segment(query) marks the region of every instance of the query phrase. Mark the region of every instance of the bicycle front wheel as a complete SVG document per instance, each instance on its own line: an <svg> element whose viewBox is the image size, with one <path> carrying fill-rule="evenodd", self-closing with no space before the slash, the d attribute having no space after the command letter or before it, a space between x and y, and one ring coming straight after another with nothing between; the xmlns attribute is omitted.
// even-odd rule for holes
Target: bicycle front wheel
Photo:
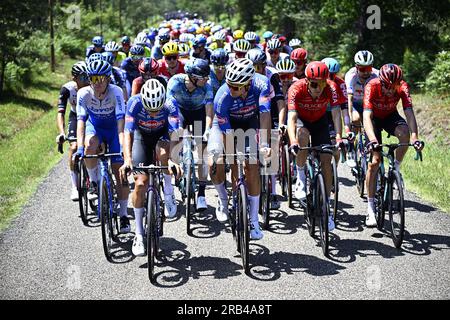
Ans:
<svg viewBox="0 0 450 320"><path fill-rule="evenodd" d="M361 199L364 195L366 168L367 164L364 151L364 147L362 141L358 141L357 144L357 149L355 153L356 155L356 162L357 168L356 166L357 174L356 179L357 184L357 188ZM360 134L359 139L362 139L362 136Z"/></svg>
<svg viewBox="0 0 450 320"><path fill-rule="evenodd" d="M147 195L147 231L147 241L148 277L152 284L155 280L154 274L155 275L154 271L156 263L156 260L159 248L159 234L157 226L157 218L158 209L156 203L156 195L154 191L150 190Z"/></svg>
<svg viewBox="0 0 450 320"><path fill-rule="evenodd" d="M78 161L77 168L78 177L77 181L78 197L79 208L80 212L80 216L84 225L88 225L88 221L87 217L88 215L89 205L88 207L89 201L87 195L89 187L89 178L88 173L83 160L82 159Z"/></svg>
<svg viewBox="0 0 450 320"><path fill-rule="evenodd" d="M333 219L335 223L336 225L337 223L337 218L336 220L338 208L339 182L339 180L337 168L337 164L334 155L332 158L332 176L333 174L332 181L332 193L331 197L333 210Z"/></svg>
<svg viewBox="0 0 450 320"><path fill-rule="evenodd" d="M315 191L316 192L315 197L315 209L318 215L316 215L319 219L320 240L323 253L327 258L329 250L329 231L328 227L329 211L329 207L327 199L323 177L320 173L316 178L317 180L315 186L316 186Z"/></svg>
<svg viewBox="0 0 450 320"><path fill-rule="evenodd" d="M385 189L385 182L384 173L380 166L377 172L376 187L375 200L374 198L375 204L375 216L377 224L377 229L381 231L382 231L384 227L385 215L384 197Z"/></svg>
<svg viewBox="0 0 450 320"><path fill-rule="evenodd" d="M112 206L110 202L110 191L107 184L106 180L103 176L100 183L99 200L98 208L101 224L102 238L104 253L108 261L112 262L111 252L113 241L112 211Z"/></svg>
<svg viewBox="0 0 450 320"><path fill-rule="evenodd" d="M249 217L247 197L247 193L245 187L241 184L238 191L237 215L238 221L238 229L240 245L240 253L242 261L244 272L247 274L249 270L249 250L250 232L248 217Z"/></svg>
<svg viewBox="0 0 450 320"><path fill-rule="evenodd" d="M396 171L392 172L391 180L389 184L387 198L388 196L388 208L391 230L392 235L392 239L396 248L398 248L401 246L404 236L405 221L404 198L402 180L400 174Z"/></svg>
<svg viewBox="0 0 450 320"><path fill-rule="evenodd" d="M194 191L191 185L192 165L188 164L186 173L185 178L186 202L185 200L185 214L186 218L187 234L190 235L191 233L191 217L193 213L193 209L191 205L193 203Z"/></svg>
<svg viewBox="0 0 450 320"><path fill-rule="evenodd" d="M269 227L269 220L270 206L271 176L268 175L264 173L261 176L261 187L260 202L260 206L259 211L262 217L262 228L266 231Z"/></svg>

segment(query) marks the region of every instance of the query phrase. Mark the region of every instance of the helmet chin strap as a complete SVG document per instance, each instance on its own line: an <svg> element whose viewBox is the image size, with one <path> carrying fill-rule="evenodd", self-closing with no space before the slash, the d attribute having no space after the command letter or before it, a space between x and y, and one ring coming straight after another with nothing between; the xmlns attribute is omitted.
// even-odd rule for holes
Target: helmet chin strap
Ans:
<svg viewBox="0 0 450 320"><path fill-rule="evenodd" d="M188 75L190 82L196 87L194 88L198 88L197 84L198 80L196 78L194 82L194 79L189 75Z"/></svg>

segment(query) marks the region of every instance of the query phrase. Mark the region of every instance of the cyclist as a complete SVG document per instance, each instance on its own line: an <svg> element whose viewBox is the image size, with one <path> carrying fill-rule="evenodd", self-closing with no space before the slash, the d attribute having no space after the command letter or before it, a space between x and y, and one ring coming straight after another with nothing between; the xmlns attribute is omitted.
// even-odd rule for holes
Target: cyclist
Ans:
<svg viewBox="0 0 450 320"><path fill-rule="evenodd" d="M189 60L190 56L190 46L186 43L180 43L178 44L179 56L179 60L183 62L183 64L187 61L185 60Z"/></svg>
<svg viewBox="0 0 450 320"><path fill-rule="evenodd" d="M206 45L206 37L202 34L200 34L196 36L196 37L192 42L192 47L193 49L191 53L191 58L198 58L209 61L207 62L209 63L210 61L211 51L205 47Z"/></svg>
<svg viewBox="0 0 450 320"><path fill-rule="evenodd" d="M161 59L163 57L162 50L163 45L170 41L170 30L166 28L163 28L158 31L158 40L152 48L151 57L157 60Z"/></svg>
<svg viewBox="0 0 450 320"><path fill-rule="evenodd" d="M242 30L238 29L239 30L236 30L232 33L233 41L234 42L240 39L243 39L244 37L244 32Z"/></svg>
<svg viewBox="0 0 450 320"><path fill-rule="evenodd" d="M133 80L139 76L139 72L138 67L143 58L144 52L144 48L141 46L133 46L130 50L130 56L123 61L121 65L121 69L125 72L126 85L128 96L131 96L131 88Z"/></svg>
<svg viewBox="0 0 450 320"><path fill-rule="evenodd" d="M381 155L377 147L382 141L382 137L381 133L383 129L390 134L397 137L400 143L407 143L412 142L417 150L422 150L424 146L423 142L419 141L418 130L408 84L402 79L403 73L400 67L394 64L387 64L382 66L379 72L379 78L372 79L366 86L364 92L364 102L363 121L365 132L369 141L366 147L373 153L372 162L368 164L368 169L366 177L366 183L368 195L368 205L366 221L366 226L371 227L376 226L374 198L376 182L377 171L381 162ZM407 151L407 147L401 147L396 150L395 157L395 167L399 172L401 163ZM406 121L397 111L397 104L401 98Z"/></svg>
<svg viewBox="0 0 450 320"><path fill-rule="evenodd" d="M257 37L258 37L256 33L252 31L249 31L244 34L244 39L248 41L250 44L250 48L258 48L262 50L262 46L260 46L257 42Z"/></svg>
<svg viewBox="0 0 450 320"><path fill-rule="evenodd" d="M271 39L267 44L267 65L271 67L275 68L277 62L282 59L283 59L290 56L285 53L281 53L281 49L282 47L281 42L277 39Z"/></svg>
<svg viewBox="0 0 450 320"><path fill-rule="evenodd" d="M289 48L290 46L292 50L294 50L301 47L302 42L300 42L302 41L296 38L294 38L289 41ZM291 52L292 54L292 51Z"/></svg>
<svg viewBox="0 0 450 320"><path fill-rule="evenodd" d="M131 41L129 37L127 36L123 36L121 40L121 43L120 52L123 52L125 55L125 57L128 56L129 52L131 48Z"/></svg>
<svg viewBox="0 0 450 320"><path fill-rule="evenodd" d="M277 72L278 72L281 83L281 86L283 94L285 101L287 101L287 96L288 90L292 84L296 81L297 81L294 77L295 70L296 68L296 64L291 59L287 58L282 60L281 60L277 63L276 68Z"/></svg>
<svg viewBox="0 0 450 320"><path fill-rule="evenodd" d="M213 92L211 86L207 83L210 72L208 61L201 59L193 58L186 63L185 68L186 74L177 74L170 79L167 86L167 98L170 104L178 108L179 114L180 128L185 129L190 125L193 125L194 131L194 135L204 135L204 145L208 139L214 113L213 108ZM207 205L205 195L205 191L207 179L207 170L203 170L207 164L203 157L203 147L198 146L198 154L201 161L198 168L198 179L199 185L197 199L197 210L202 211L207 209ZM201 130L201 134L196 133Z"/></svg>
<svg viewBox="0 0 450 320"><path fill-rule="evenodd" d="M212 52L211 58L211 62L210 73L208 83L211 85L213 92L214 97L218 90L225 82L225 73L226 65L229 59L228 53L223 49L217 49Z"/></svg>
<svg viewBox="0 0 450 320"><path fill-rule="evenodd" d="M227 136L234 139L233 131L240 129L245 130L258 130L270 131L271 122L270 115L270 83L268 77L256 73L251 60L244 58L233 61L226 69L226 84L221 87L214 98L215 120L215 126L219 127L218 136L211 137L211 142L221 140L226 141ZM259 164L246 163L244 167L249 196L250 211L251 239L262 239L263 235L259 226L258 217L260 194ZM228 196L224 184L225 179L223 162L218 161L216 173L212 171L212 160L210 157L210 173L212 181L218 193L219 199L216 216L221 223L228 220ZM264 148L270 153L268 141L261 141L260 146ZM232 165L233 176L236 176L236 165ZM213 147L208 149L212 151Z"/></svg>
<svg viewBox="0 0 450 320"><path fill-rule="evenodd" d="M59 131L59 134L56 138L56 143L59 144L63 142L66 137L65 134L65 115L67 103L68 101L71 106L69 116L67 136L67 139L76 138L77 128L76 102L77 98L77 92L82 88L90 84L87 74L86 65L84 61L79 61L73 65L71 70L72 80L68 82L61 87L58 104L57 127ZM70 196L72 201L78 201L77 181L78 177L74 169L74 162L72 159L72 155L76 152L77 146L76 141L70 143L70 147L68 152L69 158L69 166L71 175L72 187Z"/></svg>
<svg viewBox="0 0 450 320"><path fill-rule="evenodd" d="M124 163L120 170L122 179L126 179L126 170L140 164L147 166L155 162L153 155L154 150L162 166L176 167L179 173L179 166L169 158L170 150L177 142L169 136L178 129L178 110L166 103L166 89L157 79L150 79L145 82L139 94L131 97L127 105L124 140ZM132 196L136 225L135 237L133 241L132 251L135 256L141 256L145 254L143 239L144 235L143 220L145 200L145 196L148 186L148 174L137 172L134 174L135 188ZM164 171L164 201L166 209L166 217L171 218L175 217L177 210L173 187L171 183L172 170Z"/></svg>
<svg viewBox="0 0 450 320"><path fill-rule="evenodd" d="M92 40L92 45L89 46L86 50L86 58L88 58L94 53L100 53L104 52L104 48L103 43L104 45L103 38L104 37L98 36L94 36Z"/></svg>
<svg viewBox="0 0 450 320"><path fill-rule="evenodd" d="M132 87L132 91L131 95L133 96L139 94L144 83L148 80L153 78L157 80L162 83L165 88L167 87L167 83L168 79L159 73L159 64L155 59L151 58L143 58L138 67L140 74L140 76L133 80Z"/></svg>
<svg viewBox="0 0 450 320"><path fill-rule="evenodd" d="M114 66L115 58L112 52L103 52L102 55L102 59L110 64L112 68L111 77L111 83L118 86L122 89L124 98L124 102L128 100L128 96L125 83L125 79L124 78L125 76L121 69Z"/></svg>
<svg viewBox="0 0 450 320"><path fill-rule="evenodd" d="M139 45L143 47L144 49L144 57L151 57L151 49L149 46L149 42L146 33L141 32L141 33L138 34L134 41L134 45Z"/></svg>
<svg viewBox="0 0 450 320"><path fill-rule="evenodd" d="M287 44L287 40L285 36L281 36L277 39L280 41L281 45L281 53L284 53L288 55L292 52L292 48Z"/></svg>
<svg viewBox="0 0 450 320"><path fill-rule="evenodd" d="M294 80L297 80L302 79L306 77L305 72L305 68L307 64L308 53L305 49L301 48L297 48L292 51L290 55L291 60L295 63L296 67L294 75Z"/></svg>
<svg viewBox="0 0 450 320"><path fill-rule="evenodd" d="M118 61L119 57L119 53L120 47L115 41L109 41L105 46L105 52L110 52L113 54L114 58L114 66L118 67L123 59L120 61Z"/></svg>
<svg viewBox="0 0 450 320"><path fill-rule="evenodd" d="M235 59L244 58L247 52L251 49L251 45L250 44L247 40L243 39L237 39L232 45L232 51L233 51L229 56L229 63L233 62Z"/></svg>
<svg viewBox="0 0 450 320"><path fill-rule="evenodd" d="M307 150L298 152L298 147L307 147L311 136L311 144L313 147L331 143L326 112L328 104L331 105L335 131L336 131L336 143L341 144L341 123L340 110L339 105L343 102L338 100L338 87L334 82L328 79L329 75L329 71L327 67L323 62L313 61L306 66L306 78L296 81L290 88L288 92L288 131L290 140L291 148L296 155L297 171L297 180L294 195L297 199L301 200L306 198L305 185L306 178L305 169L305 164L307 156ZM331 155L327 154L320 154L323 175L324 177L327 196L329 198L332 183L331 162ZM334 222L331 214L329 218L329 227L330 231L334 229Z"/></svg>
<svg viewBox="0 0 450 320"><path fill-rule="evenodd" d="M170 79L174 74L184 73L184 64L179 58L178 44L174 42L168 42L162 47L163 59L158 61L159 65L159 70L160 74Z"/></svg>
<svg viewBox="0 0 450 320"><path fill-rule="evenodd" d="M77 98L77 143L78 147L74 157L82 157L86 154L95 154L99 146L102 142L106 142L109 147L109 152L114 153L120 152L123 139L125 108L122 91L118 86L110 84L112 66L104 60L99 60L89 63L87 71L89 77L90 85L79 90ZM127 215L127 208L129 188L119 183L116 185L119 202L120 232L126 233L130 231L130 224ZM94 189L97 189L98 182L100 177L96 159L85 159L86 167ZM119 169L122 164L122 159L120 156L111 158L112 166L112 170L118 182L119 180ZM91 189L90 198L94 198Z"/></svg>
<svg viewBox="0 0 450 320"><path fill-rule="evenodd" d="M272 39L273 34L274 33L270 31L266 31L264 32L262 38L263 36L264 41L262 45L264 52L265 52L267 48L267 44L270 39Z"/></svg>
<svg viewBox="0 0 450 320"><path fill-rule="evenodd" d="M280 77L276 69L267 66L267 56L263 51L257 48L255 48L248 51L245 58L252 60L256 73L266 76L269 80L270 84L270 93L271 101L270 99L271 119L271 128L278 129L283 133L286 126L286 113L287 113L285 101L281 87ZM276 175L271 175L272 182L272 186L270 204L271 209L280 209L280 204L276 194Z"/></svg>

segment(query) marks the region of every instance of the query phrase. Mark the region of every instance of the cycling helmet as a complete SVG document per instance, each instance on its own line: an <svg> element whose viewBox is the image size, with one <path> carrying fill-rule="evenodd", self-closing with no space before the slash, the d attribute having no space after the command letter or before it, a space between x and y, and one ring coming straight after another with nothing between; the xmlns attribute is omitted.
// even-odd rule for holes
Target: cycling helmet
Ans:
<svg viewBox="0 0 450 320"><path fill-rule="evenodd" d="M301 40L295 38L291 40L290 39L289 46L292 48L300 47L302 43Z"/></svg>
<svg viewBox="0 0 450 320"><path fill-rule="evenodd" d="M145 52L143 47L140 45L133 45L130 50L130 55L132 55L143 56Z"/></svg>
<svg viewBox="0 0 450 320"><path fill-rule="evenodd" d="M92 40L92 44L96 47L101 47L103 44L103 38L100 36L94 36Z"/></svg>
<svg viewBox="0 0 450 320"><path fill-rule="evenodd" d="M339 63L336 59L332 58L325 58L321 60L326 64L328 68L330 73L338 73L340 70L340 65Z"/></svg>
<svg viewBox="0 0 450 320"><path fill-rule="evenodd" d="M208 77L210 73L210 69L208 61L203 59L197 58L193 58L186 62L184 69L186 73L190 76L203 77Z"/></svg>
<svg viewBox="0 0 450 320"><path fill-rule="evenodd" d="M177 43L171 41L163 45L162 49L161 50L163 55L165 56L174 55L178 55L179 51Z"/></svg>
<svg viewBox="0 0 450 320"><path fill-rule="evenodd" d="M244 39L248 41L256 41L257 36L255 32L249 31L244 34Z"/></svg>
<svg viewBox="0 0 450 320"><path fill-rule="evenodd" d="M243 39L237 39L233 44L233 50L237 52L241 52L245 53L249 51L251 47L251 45L247 40Z"/></svg>
<svg viewBox="0 0 450 320"><path fill-rule="evenodd" d="M299 48L295 49L291 52L290 57L293 60L306 61L308 56L308 54L306 50L302 48Z"/></svg>
<svg viewBox="0 0 450 320"><path fill-rule="evenodd" d="M166 28L163 28L159 30L158 35L158 39L161 41L169 41L170 39L170 30Z"/></svg>
<svg viewBox="0 0 450 320"><path fill-rule="evenodd" d="M177 30L174 30L170 31L170 37L173 39L178 39L180 35L180 32Z"/></svg>
<svg viewBox="0 0 450 320"><path fill-rule="evenodd" d="M213 36L216 41L225 41L226 37L225 33L221 31L219 31L215 33L214 36Z"/></svg>
<svg viewBox="0 0 450 320"><path fill-rule="evenodd" d="M131 42L130 38L127 36L123 36L121 40L121 43L124 44L130 44Z"/></svg>
<svg viewBox="0 0 450 320"><path fill-rule="evenodd" d="M97 60L89 63L87 67L87 72L88 76L101 75L109 76L111 75L112 67L109 63L103 60Z"/></svg>
<svg viewBox="0 0 450 320"><path fill-rule="evenodd" d="M196 32L196 27L195 26L191 26L187 28L187 32L192 34Z"/></svg>
<svg viewBox="0 0 450 320"><path fill-rule="evenodd" d="M87 76L87 66L85 62L83 61L79 61L72 66L71 73L73 77L77 77L83 74L86 74Z"/></svg>
<svg viewBox="0 0 450 320"><path fill-rule="evenodd" d="M102 60L103 60L107 62L112 65L114 64L115 58L114 54L111 52L103 52L102 55Z"/></svg>
<svg viewBox="0 0 450 320"><path fill-rule="evenodd" d="M148 79L144 84L141 89L140 93L142 104L146 111L151 112L155 112L160 111L163 107L165 103L166 99L166 90L164 86L161 82L156 79Z"/></svg>
<svg viewBox="0 0 450 320"><path fill-rule="evenodd" d="M273 32L269 31L267 31L263 33L263 37L264 39L268 39L272 38L273 34Z"/></svg>
<svg viewBox="0 0 450 320"><path fill-rule="evenodd" d="M399 84L402 79L403 75L403 73L401 69L398 65L394 64L385 64L380 68L379 75L380 81L386 85L387 87L391 87L392 85Z"/></svg>
<svg viewBox="0 0 450 320"><path fill-rule="evenodd" d="M102 60L103 58L102 54L100 53L94 53L92 54L88 57L87 62L88 64L93 61Z"/></svg>
<svg viewBox="0 0 450 320"><path fill-rule="evenodd" d="M186 43L190 41L190 37L189 35L191 34L186 33L182 33L179 38L179 41L183 43Z"/></svg>
<svg viewBox="0 0 450 320"><path fill-rule="evenodd" d="M141 34L138 34L134 41L134 45L142 45L142 46L146 44L147 42L147 35L143 33L139 33Z"/></svg>
<svg viewBox="0 0 450 320"><path fill-rule="evenodd" d="M242 39L244 36L244 32L241 30L235 30L232 35L235 40Z"/></svg>
<svg viewBox="0 0 450 320"><path fill-rule="evenodd" d="M361 66L372 66L373 64L373 57L372 53L366 50L362 50L357 52L354 57L355 64Z"/></svg>
<svg viewBox="0 0 450 320"><path fill-rule="evenodd" d="M190 51L190 47L189 46L187 43L180 43L178 44L179 56L181 57L188 56Z"/></svg>
<svg viewBox="0 0 450 320"><path fill-rule="evenodd" d="M226 82L232 85L241 85L248 84L252 79L255 73L255 70L253 66L253 62L246 58L241 58L235 60L227 67L225 76Z"/></svg>
<svg viewBox="0 0 450 320"><path fill-rule="evenodd" d="M204 35L200 34L201 35L197 35L192 41L192 45L195 49L195 47L204 46L206 45L207 39Z"/></svg>
<svg viewBox="0 0 450 320"><path fill-rule="evenodd" d="M281 42L286 42L287 40L285 36L281 36L277 39Z"/></svg>
<svg viewBox="0 0 450 320"><path fill-rule="evenodd" d="M109 41L105 46L105 51L110 52L118 52L120 48L119 44L117 44L117 43L113 41Z"/></svg>
<svg viewBox="0 0 450 320"><path fill-rule="evenodd" d="M262 64L267 62L267 58L266 54L260 49L258 48L255 48L251 49L247 52L245 57L253 62L253 64Z"/></svg>
<svg viewBox="0 0 450 320"><path fill-rule="evenodd" d="M273 50L282 48L281 47L281 42L277 39L272 39L268 41L267 46L268 49L272 49Z"/></svg>
<svg viewBox="0 0 450 320"><path fill-rule="evenodd" d="M211 33L215 34L216 33L222 30L223 29L221 25L218 25L211 28Z"/></svg>
<svg viewBox="0 0 450 320"><path fill-rule="evenodd" d="M221 48L214 50L211 55L210 58L211 63L215 65L226 65L229 59L228 53L223 49Z"/></svg>
<svg viewBox="0 0 450 320"><path fill-rule="evenodd" d="M294 73L295 71L296 66L294 62L291 59L287 58L286 59L282 59L276 63L276 69L280 74L289 73Z"/></svg>
<svg viewBox="0 0 450 320"><path fill-rule="evenodd" d="M138 69L140 73L153 72L157 72L159 69L159 65L156 59L145 57L147 58L143 58L138 67Z"/></svg>
<svg viewBox="0 0 450 320"><path fill-rule="evenodd" d="M309 79L322 80L328 79L329 75L329 71L327 66L325 63L318 61L313 61L306 66L305 72L306 76Z"/></svg>

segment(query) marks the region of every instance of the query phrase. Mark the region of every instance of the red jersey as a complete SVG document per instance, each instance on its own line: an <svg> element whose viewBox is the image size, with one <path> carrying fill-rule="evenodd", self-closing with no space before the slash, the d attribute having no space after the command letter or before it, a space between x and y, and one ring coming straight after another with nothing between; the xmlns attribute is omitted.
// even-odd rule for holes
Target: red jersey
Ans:
<svg viewBox="0 0 450 320"><path fill-rule="evenodd" d="M409 90L409 86L406 82L402 80L399 87L392 96L388 96L382 93L382 88L381 83L379 78L375 78L368 82L369 83L365 86L364 93L363 106L364 110L372 110L374 118L379 118L383 119L385 118L397 110L397 105L400 99L402 100L402 104L404 110L412 108L412 101Z"/></svg>
<svg viewBox="0 0 450 320"><path fill-rule="evenodd" d="M325 115L328 104L332 108L336 107L343 103L338 94L339 89L335 82L328 80L326 86L319 97L315 99L311 96L308 90L308 86L305 79L300 79L291 85L288 91L288 111L294 110L297 111L298 117L302 120L310 122L314 122L320 119Z"/></svg>
<svg viewBox="0 0 450 320"><path fill-rule="evenodd" d="M338 89L339 101L345 101L340 104L342 104L347 103L348 99L347 94L347 90L345 81L341 78L337 76L336 75L333 81L337 84L339 91Z"/></svg>
<svg viewBox="0 0 450 320"><path fill-rule="evenodd" d="M158 59L159 67L159 74L160 74L170 79L173 75L181 73L185 74L184 67L184 62L179 59L178 58L177 65L178 63L177 68L175 74L172 75L169 73L167 64L164 58L159 60Z"/></svg>

